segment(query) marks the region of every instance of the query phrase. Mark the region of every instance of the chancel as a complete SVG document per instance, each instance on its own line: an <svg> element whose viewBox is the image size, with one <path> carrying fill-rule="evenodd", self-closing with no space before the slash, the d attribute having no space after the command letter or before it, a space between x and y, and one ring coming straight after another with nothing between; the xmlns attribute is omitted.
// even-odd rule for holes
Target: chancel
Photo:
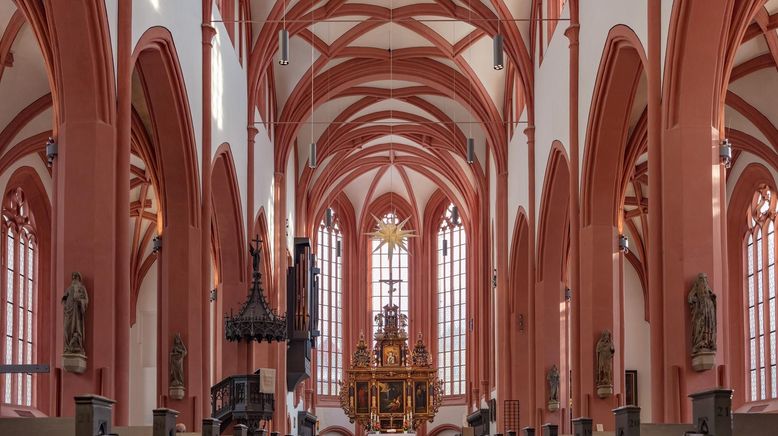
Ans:
<svg viewBox="0 0 778 436"><path fill-rule="evenodd" d="M128 436L229 435L366 436L376 434L432 436L533 435L773 435L778 427L777 221L778 217L778 0L0 0L0 435Z"/></svg>

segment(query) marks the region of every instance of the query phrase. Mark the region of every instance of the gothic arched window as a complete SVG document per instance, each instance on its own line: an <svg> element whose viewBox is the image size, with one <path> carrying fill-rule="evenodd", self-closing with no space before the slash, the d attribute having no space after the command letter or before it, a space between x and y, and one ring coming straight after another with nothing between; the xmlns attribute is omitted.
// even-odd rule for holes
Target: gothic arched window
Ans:
<svg viewBox="0 0 778 436"><path fill-rule="evenodd" d="M0 293L3 297L4 309L1 316L3 320L1 328L3 332L2 356L4 364L33 364L35 357L35 308L36 296L37 247L33 222L29 215L24 193L20 188L8 193L5 199L2 212L2 260L6 272L0 279L1 286ZM4 374L2 381L3 388L2 397L4 403L20 406L34 406L34 380L31 374Z"/></svg>
<svg viewBox="0 0 778 436"><path fill-rule="evenodd" d="M382 311L383 306L388 304L390 299L390 285L384 281L390 279L389 251L386 243L378 249L380 242L372 239L370 246L372 255L371 260L372 279L371 277L371 321ZM400 281L394 284L395 291L392 296L393 303L399 306L401 314L409 315L408 285L409 275L409 256L406 251L399 249L393 252L391 271L391 279ZM383 222L400 224L401 220L393 213L387 213L381 218ZM376 329L375 323L371 322L373 337L375 337Z"/></svg>
<svg viewBox="0 0 778 436"><path fill-rule="evenodd" d="M319 226L318 233L317 252L320 270L319 283L319 329L321 335L318 342L316 367L317 371L317 395L333 396L338 394L338 384L342 377L343 365L343 354L342 273L342 261L343 251L342 236L338 222L331 214L330 217L322 221Z"/></svg>
<svg viewBox="0 0 778 436"><path fill-rule="evenodd" d="M466 239L463 225L452 204L446 211L442 219L437 237L437 280L438 314L437 318L438 334L437 364L439 374L444 383L444 391L446 395L460 395L465 393L466 375L466 338L467 310Z"/></svg>
<svg viewBox="0 0 778 436"><path fill-rule="evenodd" d="M754 194L748 216L749 230L745 238L746 261L747 313L748 324L746 333L748 353L747 359L748 367L749 400L754 401L778 398L778 377L776 371L776 299L775 250L776 196L768 187L763 186Z"/></svg>

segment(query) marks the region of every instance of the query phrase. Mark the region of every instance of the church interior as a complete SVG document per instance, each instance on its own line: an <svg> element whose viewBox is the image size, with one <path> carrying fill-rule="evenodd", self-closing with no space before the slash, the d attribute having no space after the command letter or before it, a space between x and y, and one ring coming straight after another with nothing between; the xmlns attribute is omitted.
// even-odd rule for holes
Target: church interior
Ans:
<svg viewBox="0 0 778 436"><path fill-rule="evenodd" d="M0 434L86 436L254 435L355 436L386 434L430 436L541 435L773 435L778 425L778 357L775 230L778 207L778 0L0 0Z"/></svg>

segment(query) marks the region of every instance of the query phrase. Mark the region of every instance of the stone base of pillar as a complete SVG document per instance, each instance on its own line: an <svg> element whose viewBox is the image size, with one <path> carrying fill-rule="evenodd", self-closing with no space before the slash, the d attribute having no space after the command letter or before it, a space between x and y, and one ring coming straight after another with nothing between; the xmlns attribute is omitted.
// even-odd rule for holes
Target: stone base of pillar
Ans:
<svg viewBox="0 0 778 436"><path fill-rule="evenodd" d="M169 397L174 400L182 400L185 396L185 388L181 386L173 386L169 387Z"/></svg>
<svg viewBox="0 0 778 436"><path fill-rule="evenodd" d="M597 394L599 398L606 398L612 395L613 393L613 386L611 385L606 385L602 386L598 386L597 389Z"/></svg>
<svg viewBox="0 0 778 436"><path fill-rule="evenodd" d="M82 354L74 354L66 353L62 355L62 365L65 370L69 372L78 374L82 374L86 371L87 367L87 357Z"/></svg>
<svg viewBox="0 0 778 436"><path fill-rule="evenodd" d="M692 366L694 370L699 372L708 370L714 367L715 363L715 352L698 352L692 356Z"/></svg>

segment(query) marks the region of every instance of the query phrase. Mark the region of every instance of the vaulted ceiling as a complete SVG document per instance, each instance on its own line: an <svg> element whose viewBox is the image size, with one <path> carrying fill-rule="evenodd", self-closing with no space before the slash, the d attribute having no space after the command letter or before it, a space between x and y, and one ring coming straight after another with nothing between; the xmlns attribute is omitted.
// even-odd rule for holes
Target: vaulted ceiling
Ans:
<svg viewBox="0 0 778 436"><path fill-rule="evenodd" d="M521 90L531 74L528 52L531 0L252 0L251 5L252 32L256 40L250 57L255 86L267 77L273 89L277 113L274 133L277 169L285 168L287 156L297 159L299 189L308 192L308 210L319 215L341 192L348 196L358 217L365 205L388 191L402 196L421 216L428 198L440 188L467 213L481 200L487 173L487 148L492 149L495 168L503 169L509 136L518 106L527 97ZM493 69L493 38L498 32L505 37L506 69ZM289 65L278 65L278 31L285 27L290 34ZM467 137L475 138L476 162L469 166L465 159ZM309 144L317 142L318 168L308 168Z"/></svg>

